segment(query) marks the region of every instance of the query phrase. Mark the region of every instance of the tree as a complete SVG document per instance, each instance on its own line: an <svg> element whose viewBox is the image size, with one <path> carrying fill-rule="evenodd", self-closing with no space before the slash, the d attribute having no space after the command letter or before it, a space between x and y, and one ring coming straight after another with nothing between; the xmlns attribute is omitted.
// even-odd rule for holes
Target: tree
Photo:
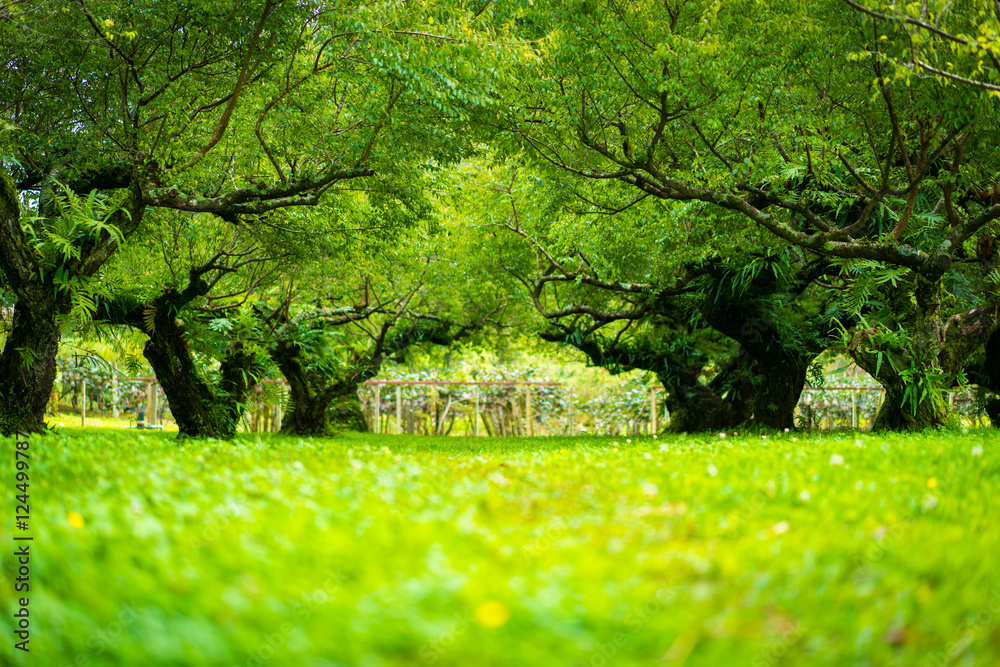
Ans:
<svg viewBox="0 0 1000 667"><path fill-rule="evenodd" d="M0 254L6 285L16 299L12 329L0 358L0 430L42 431L44 406L52 385L61 319L88 316L77 294L93 292L103 264L136 232L149 208L162 208L215 215L233 224L284 208L314 205L339 187L382 171L392 175L396 165L455 157L469 138L451 130L466 125L477 107L491 103L490 69L472 70L471 58L487 59L480 46L495 35L490 12L483 8L437 7L421 15L392 2L322 4L272 0L259 4L178 3L154 0L126 6L99 0L69 4L45 0L28 4L8 4L0 14L0 50L6 75L0 82L0 143L4 175L0 173ZM59 194L71 192L105 201L109 215L88 222L65 216L55 204ZM46 255L41 246L55 234L63 245ZM88 229L63 237L60 228ZM503 49L489 52L507 58Z"/></svg>
<svg viewBox="0 0 1000 667"><path fill-rule="evenodd" d="M216 219L205 220L186 213L159 213L157 224L147 224L107 266L105 281L110 287L98 298L92 320L100 329L123 324L144 335L146 340L142 352L164 392L182 437L232 438L243 416L250 391L270 370L269 360L254 318L246 316L246 304L272 283L288 253L271 253L261 245L268 240Z"/></svg>
<svg viewBox="0 0 1000 667"><path fill-rule="evenodd" d="M472 271L468 250L474 239L428 209L420 209L407 232L400 232L388 243L375 243L361 237L343 245L339 251L298 266L283 293L272 295L272 306L257 308L260 317L269 323L267 335L271 357L288 382L292 406L283 419L282 431L302 435L319 435L342 429L367 430L358 395L359 385L377 375L386 361L403 359L413 349L422 345L451 346L494 323L505 302L484 285L466 279ZM385 210L364 208L364 217L384 220ZM428 197L434 185L432 178L425 183Z"/></svg>
<svg viewBox="0 0 1000 667"><path fill-rule="evenodd" d="M896 308L862 300L852 312L863 316L849 333L853 359L887 389L875 427L915 429L945 424L947 416L941 390L955 382L967 357L997 328L997 290L992 253L971 260L975 245L990 246L1000 206L978 195L974 183L996 163L993 101L974 90L953 93L925 80L895 80L885 55L907 52L910 35L893 25L877 24L835 2L784 5L780 3L637 3L629 4L582 2L538 3L530 25L538 58L509 85L522 102L505 121L511 132L540 159L580 178L625 183L639 195L674 202L700 202L740 215L785 244L835 263L843 270L832 286L849 295L874 294L878 285L888 285ZM975 307L959 311L947 288L957 280L979 285ZM554 17L552 28L538 39L542 16Z"/></svg>
<svg viewBox="0 0 1000 667"><path fill-rule="evenodd" d="M486 252L480 261L495 268L494 281L521 297L527 307L543 317L538 334L545 340L571 345L585 354L589 362L615 373L639 369L655 372L666 388L672 431L722 430L752 423L779 429L794 427L794 411L814 358L833 341L831 293L814 282L835 270L824 260L809 260L796 249L771 248L749 240L758 231L745 225L728 238L715 238L716 214L702 205L670 206L651 198L620 210L605 211L595 200L615 189L607 186L585 189L557 174L544 174L513 161L467 170L466 191L452 207L476 212L466 215L482 228L503 231L481 234ZM760 251L730 243L738 238ZM650 238L662 239L662 246L650 245Z"/></svg>

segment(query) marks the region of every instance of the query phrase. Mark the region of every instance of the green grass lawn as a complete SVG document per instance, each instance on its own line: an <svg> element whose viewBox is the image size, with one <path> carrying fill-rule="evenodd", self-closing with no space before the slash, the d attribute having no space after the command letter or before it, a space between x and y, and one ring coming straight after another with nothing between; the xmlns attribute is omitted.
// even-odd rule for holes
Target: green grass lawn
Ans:
<svg viewBox="0 0 1000 667"><path fill-rule="evenodd" d="M0 587L0 664L80 667L102 665L379 666L720 665L997 665L1000 658L1000 435L982 431L914 436L831 435L625 438L480 439L358 435L319 440L245 436L236 442L179 442L170 434L65 428L62 435L30 440L31 655L14 650L15 551L14 442L4 439Z"/></svg>

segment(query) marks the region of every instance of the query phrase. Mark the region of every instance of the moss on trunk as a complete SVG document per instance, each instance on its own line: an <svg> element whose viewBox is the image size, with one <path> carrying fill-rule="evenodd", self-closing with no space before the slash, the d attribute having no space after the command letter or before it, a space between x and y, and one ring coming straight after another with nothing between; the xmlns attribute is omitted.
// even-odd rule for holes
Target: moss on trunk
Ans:
<svg viewBox="0 0 1000 667"><path fill-rule="evenodd" d="M15 309L12 328L0 357L0 431L4 434L41 432L45 430L44 415L50 399L56 374L56 359L60 338L60 332L55 320L60 311L59 306L51 300L31 302L21 298Z"/></svg>

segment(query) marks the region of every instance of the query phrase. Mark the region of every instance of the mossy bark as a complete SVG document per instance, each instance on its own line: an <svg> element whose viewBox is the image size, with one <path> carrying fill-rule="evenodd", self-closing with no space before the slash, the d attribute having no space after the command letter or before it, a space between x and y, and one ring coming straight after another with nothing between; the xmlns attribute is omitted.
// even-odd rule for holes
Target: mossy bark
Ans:
<svg viewBox="0 0 1000 667"><path fill-rule="evenodd" d="M43 432L45 428L44 417L51 395L57 371L56 358L61 335L55 320L60 311L66 312L67 308L61 307L51 299L41 299L34 301L19 299L14 312L12 329L9 334L0 358L0 430L3 434Z"/></svg>
<svg viewBox="0 0 1000 667"><path fill-rule="evenodd" d="M287 380L292 401L291 410L283 417L281 432L288 435L317 436L330 435L343 430L367 432L368 428L357 391L358 381L352 378L339 378L332 381L325 374L309 368L304 359L303 349L297 344L289 341L279 341L274 348L271 356Z"/></svg>
<svg viewBox="0 0 1000 667"><path fill-rule="evenodd" d="M163 390L182 437L230 439L235 436L246 405L247 398L261 370L256 363L255 357L238 346L231 348L221 363L219 384L214 387L201 377L185 340L183 327L168 313L156 316L156 325L148 340L143 352Z"/></svg>
<svg viewBox="0 0 1000 667"><path fill-rule="evenodd" d="M729 430L742 426L751 418L754 403L755 391L746 372L747 356L739 354L706 385L698 381L697 373L691 370L677 374L662 374L658 376L666 389L665 403L670 415L665 431L675 433L692 433Z"/></svg>
<svg viewBox="0 0 1000 667"><path fill-rule="evenodd" d="M331 428L338 431L344 430L359 432L368 432L368 426L360 400L357 383L348 381L336 384L336 390L327 410L327 419Z"/></svg>

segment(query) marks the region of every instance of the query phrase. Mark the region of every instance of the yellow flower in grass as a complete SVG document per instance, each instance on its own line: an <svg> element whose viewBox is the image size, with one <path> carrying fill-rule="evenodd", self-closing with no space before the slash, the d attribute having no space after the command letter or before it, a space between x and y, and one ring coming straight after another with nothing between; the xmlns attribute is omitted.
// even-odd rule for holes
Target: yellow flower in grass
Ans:
<svg viewBox="0 0 1000 667"><path fill-rule="evenodd" d="M73 528L78 529L82 529L85 525L85 521L81 514L74 511L70 511L67 517L68 522Z"/></svg>
<svg viewBox="0 0 1000 667"><path fill-rule="evenodd" d="M507 623L511 614L509 608L501 602L494 600L489 600L476 607L475 614L476 619L483 627L492 629L500 627Z"/></svg>
<svg viewBox="0 0 1000 667"><path fill-rule="evenodd" d="M932 489L936 488L938 484L938 479L937 481L936 477L932 477L927 480L927 487L928 489Z"/></svg>

